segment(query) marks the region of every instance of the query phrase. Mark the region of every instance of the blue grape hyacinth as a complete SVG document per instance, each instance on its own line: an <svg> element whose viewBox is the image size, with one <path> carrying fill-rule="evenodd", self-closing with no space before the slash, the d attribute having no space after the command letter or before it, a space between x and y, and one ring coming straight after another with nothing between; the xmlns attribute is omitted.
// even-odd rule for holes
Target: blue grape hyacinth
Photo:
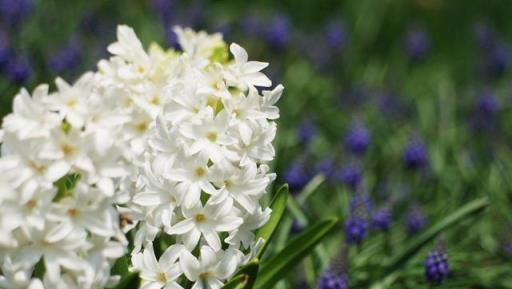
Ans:
<svg viewBox="0 0 512 289"><path fill-rule="evenodd" d="M368 220L358 216L351 216L344 222L344 231L347 243L352 244L359 244L367 237L368 233Z"/></svg>
<svg viewBox="0 0 512 289"><path fill-rule="evenodd" d="M22 84L26 82L32 75L33 71L32 66L28 57L23 55L15 57L11 57L6 65L5 70L8 76L13 83L18 84Z"/></svg>
<svg viewBox="0 0 512 289"><path fill-rule="evenodd" d="M407 54L412 61L419 61L425 58L425 56L429 53L430 49L430 41L426 32L426 31L416 28L411 28L407 33L405 39L405 50Z"/></svg>
<svg viewBox="0 0 512 289"><path fill-rule="evenodd" d="M442 242L438 242L435 248L431 251L428 254L424 261L425 275L427 282L434 284L440 284L448 275L449 271L448 256Z"/></svg>
<svg viewBox="0 0 512 289"><path fill-rule="evenodd" d="M351 200L349 206L349 217L345 221L344 226L344 230L347 243L352 244L359 244L366 238L368 234L369 224L369 216L371 209L371 201L369 197L363 194L357 193Z"/></svg>
<svg viewBox="0 0 512 289"><path fill-rule="evenodd" d="M318 280L316 289L344 289L348 288L349 284L349 280L347 272L347 257L348 253L346 245L343 245L340 252L336 255L331 264L329 268L325 270Z"/></svg>
<svg viewBox="0 0 512 289"><path fill-rule="evenodd" d="M372 218L372 226L376 229L383 231L387 231L390 229L392 222L392 211L390 207L389 206L385 206L373 213Z"/></svg>
<svg viewBox="0 0 512 289"><path fill-rule="evenodd" d="M306 117L300 123L297 128L297 133L296 131L298 141L301 146L306 146L310 144L316 134L316 130L315 126L313 122L310 118Z"/></svg>
<svg viewBox="0 0 512 289"><path fill-rule="evenodd" d="M323 158L316 163L314 168L315 174L323 174L328 182L332 182L333 181L334 169L334 160L331 158Z"/></svg>
<svg viewBox="0 0 512 289"><path fill-rule="evenodd" d="M419 208L414 208L407 214L406 219L406 228L409 235L413 235L415 234L424 228L427 224L427 218Z"/></svg>
<svg viewBox="0 0 512 289"><path fill-rule="evenodd" d="M348 129L345 135L344 141L346 149L351 152L355 154L361 154L365 152L370 142L370 135L367 128L360 122L354 122Z"/></svg>
<svg viewBox="0 0 512 289"><path fill-rule="evenodd" d="M477 111L478 111L480 115L487 117L492 117L497 112L498 108L498 101L495 95L491 89L486 89L480 95L477 102Z"/></svg>
<svg viewBox="0 0 512 289"><path fill-rule="evenodd" d="M426 148L423 142L417 138L410 140L406 145L403 152L403 160L406 167L412 169L417 169L425 167L428 161Z"/></svg>
<svg viewBox="0 0 512 289"><path fill-rule="evenodd" d="M80 43L76 40L71 40L51 54L49 56L47 62L48 66L51 71L58 73L63 73L67 71L75 69L80 63L81 58L81 54Z"/></svg>
<svg viewBox="0 0 512 289"><path fill-rule="evenodd" d="M487 51L484 55L483 64L484 74L485 72L488 76L495 77L502 75L508 68L510 63L509 62L509 53L508 48L506 45L499 43L494 46Z"/></svg>
<svg viewBox="0 0 512 289"><path fill-rule="evenodd" d="M344 289L348 288L348 278L346 274L345 273L337 274L329 270L328 270L322 274L318 281L318 283L316 289Z"/></svg>
<svg viewBox="0 0 512 289"><path fill-rule="evenodd" d="M291 193L297 193L307 184L310 179L310 175L308 171L304 165L300 162L296 161L291 164L284 172L284 180L288 183Z"/></svg>
<svg viewBox="0 0 512 289"><path fill-rule="evenodd" d="M29 15L33 8L34 4L34 0L0 0L0 22L1 22L9 26L14 26L18 24L22 21Z"/></svg>
<svg viewBox="0 0 512 289"><path fill-rule="evenodd" d="M265 38L268 44L271 48L278 49L282 49L288 44L290 36L290 31L291 29L289 20L287 16L283 14L276 14L272 19L265 33Z"/></svg>
<svg viewBox="0 0 512 289"><path fill-rule="evenodd" d="M337 170L336 174L339 181L354 190L359 186L362 180L362 173L361 169L358 165L350 163L343 166Z"/></svg>
<svg viewBox="0 0 512 289"><path fill-rule="evenodd" d="M343 24L339 21L331 21L325 26L324 31L325 39L327 43L330 48L339 50L344 48L346 44L347 40L347 37L345 28Z"/></svg>

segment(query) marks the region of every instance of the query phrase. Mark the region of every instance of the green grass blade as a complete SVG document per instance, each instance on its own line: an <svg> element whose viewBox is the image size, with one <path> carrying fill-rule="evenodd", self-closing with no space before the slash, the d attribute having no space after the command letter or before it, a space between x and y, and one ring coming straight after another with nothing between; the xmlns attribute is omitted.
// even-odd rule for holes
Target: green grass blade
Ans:
<svg viewBox="0 0 512 289"><path fill-rule="evenodd" d="M312 193L324 182L326 178L323 174L318 174L311 179L301 191L297 197L297 202L301 205L303 205Z"/></svg>
<svg viewBox="0 0 512 289"><path fill-rule="evenodd" d="M328 234L338 221L337 218L330 218L311 227L295 238L281 251L278 254L262 263L258 278L254 287L257 289L270 288L290 270L294 268L297 264L297 262L310 253L321 240Z"/></svg>

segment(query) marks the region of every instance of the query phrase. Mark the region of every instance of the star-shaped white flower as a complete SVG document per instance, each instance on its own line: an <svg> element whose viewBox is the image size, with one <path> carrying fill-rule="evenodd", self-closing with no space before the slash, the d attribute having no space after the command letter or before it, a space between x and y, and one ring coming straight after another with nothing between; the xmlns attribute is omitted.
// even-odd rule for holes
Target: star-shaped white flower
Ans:
<svg viewBox="0 0 512 289"><path fill-rule="evenodd" d="M132 267L131 270L138 272L140 277L143 281L143 285L140 289L158 289L162 288L167 289L183 289L183 287L177 283L177 279L182 275L182 271L177 261L180 256L180 254L184 249L182 245L172 245L166 249L164 253L160 256L159 260L156 259L152 245L148 244L142 253L134 254L131 259L132 263Z"/></svg>
<svg viewBox="0 0 512 289"><path fill-rule="evenodd" d="M171 235L180 235L186 247L190 250L194 249L202 236L210 247L215 251L221 250L221 241L218 232L228 232L234 230L242 224L243 219L239 217L234 209L232 200L228 198L224 202L217 204L213 204L209 201L203 206L200 202L190 209L182 208L183 220L170 227L166 232Z"/></svg>

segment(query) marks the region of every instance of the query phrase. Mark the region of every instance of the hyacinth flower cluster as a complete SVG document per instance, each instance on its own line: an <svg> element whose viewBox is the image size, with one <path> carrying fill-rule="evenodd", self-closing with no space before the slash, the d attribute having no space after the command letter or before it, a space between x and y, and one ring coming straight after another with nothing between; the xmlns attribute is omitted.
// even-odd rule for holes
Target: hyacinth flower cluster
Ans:
<svg viewBox="0 0 512 289"><path fill-rule="evenodd" d="M439 284L447 277L449 272L448 256L444 243L439 240L434 249L430 251L424 261L425 275L426 280L430 283L435 284Z"/></svg>
<svg viewBox="0 0 512 289"><path fill-rule="evenodd" d="M340 251L335 257L332 261L328 269L325 270L319 278L318 280L316 289L345 289L349 288L348 267L348 247L343 246Z"/></svg>
<svg viewBox="0 0 512 289"><path fill-rule="evenodd" d="M263 240L255 240L253 232L268 220L271 210L262 206L259 201L275 177L266 164L274 158L273 140L279 111L275 105L284 89L280 84L270 91L271 82L261 71L269 64L249 60L246 51L237 44L226 45L219 34L211 35L177 27L175 31L183 53L153 45L146 51L132 29L119 25L116 42L107 47L113 57L98 62L98 72L86 72L74 85L57 78L55 92L49 92L48 85L39 85L32 94L23 89L14 99L13 112L4 119L2 129L2 155L0 159L0 288L101 288L114 286L120 276L110 276L112 265L131 248L131 270L139 273L144 288L181 288L184 283L192 282L195 288L219 288L238 268L252 257ZM162 254L155 254L154 241L163 235L170 241ZM133 246L128 246L128 239L133 239Z"/></svg>

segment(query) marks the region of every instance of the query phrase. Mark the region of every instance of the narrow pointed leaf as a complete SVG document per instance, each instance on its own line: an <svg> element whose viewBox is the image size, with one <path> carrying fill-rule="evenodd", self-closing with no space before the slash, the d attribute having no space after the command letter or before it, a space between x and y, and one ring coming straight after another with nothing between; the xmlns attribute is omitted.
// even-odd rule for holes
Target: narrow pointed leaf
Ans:
<svg viewBox="0 0 512 289"><path fill-rule="evenodd" d="M303 205L312 193L324 182L326 178L323 174L318 174L312 178L302 190L297 197L297 202L301 205Z"/></svg>
<svg viewBox="0 0 512 289"><path fill-rule="evenodd" d="M268 222L256 232L256 240L262 238L265 242L256 255L256 258L260 258L264 252L268 245L276 229L279 224L284 213L286 208L288 196L288 185L286 184L281 186L272 202L270 206L272 210L271 216Z"/></svg>
<svg viewBox="0 0 512 289"><path fill-rule="evenodd" d="M304 232L295 238L281 251L277 255L262 263L260 271L254 287L255 289L271 288L290 270L292 270L302 258L309 254L322 239L327 235L337 222L337 218L330 218L319 223L309 228Z"/></svg>
<svg viewBox="0 0 512 289"><path fill-rule="evenodd" d="M472 216L475 216L486 208L489 204L487 198L482 198L473 201L467 204L443 219L418 236L405 246L405 248L395 255L389 262L387 266L387 272L390 273L398 269L408 260L418 252L423 246L436 238L442 231L455 224Z"/></svg>

